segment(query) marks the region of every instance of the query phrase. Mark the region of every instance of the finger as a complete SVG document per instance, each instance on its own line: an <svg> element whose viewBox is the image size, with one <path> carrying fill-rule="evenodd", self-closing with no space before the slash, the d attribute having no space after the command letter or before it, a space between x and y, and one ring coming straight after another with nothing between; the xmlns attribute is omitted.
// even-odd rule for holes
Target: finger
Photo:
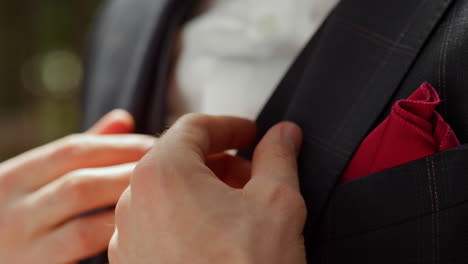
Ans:
<svg viewBox="0 0 468 264"><path fill-rule="evenodd" d="M238 156L233 156L229 154L225 153L210 155L206 163L206 164L220 180L229 186L238 189L242 189L245 185L250 179L251 169L251 162L242 158Z"/></svg>
<svg viewBox="0 0 468 264"><path fill-rule="evenodd" d="M2 166L3 174L10 178L10 185L15 185L13 189L21 191L32 191L71 171L82 168L105 167L119 164L139 161L151 148L154 144L154 138L149 136L137 135L109 135L105 136L97 135L78 135L65 138L34 150L12 159Z"/></svg>
<svg viewBox="0 0 468 264"><path fill-rule="evenodd" d="M297 157L302 140L302 133L300 128L295 124L288 122L283 122L276 125L268 131L255 149L252 164L252 180L247 184L246 188L253 186L263 186L268 182L272 182L281 184L285 184L299 191L299 186L297 172Z"/></svg>
<svg viewBox="0 0 468 264"><path fill-rule="evenodd" d="M134 120L130 113L121 109L117 109L110 112L103 117L94 125L86 133L99 134L122 134L129 133L133 132L134 128Z"/></svg>
<svg viewBox="0 0 468 264"><path fill-rule="evenodd" d="M31 230L44 230L63 222L77 215L97 209L115 205L123 192L129 183L130 176L135 166L135 163L127 164L109 167L89 169L83 169L72 172L48 184L37 191L29 195L25 200L29 210L35 219L29 223L34 226Z"/></svg>
<svg viewBox="0 0 468 264"><path fill-rule="evenodd" d="M107 248L112 234L114 230L114 212L107 212L95 215L79 218L64 224L36 242L32 250L33 254L40 256L46 253L50 258L49 263L66 263L75 262L97 254L101 252Z"/></svg>
<svg viewBox="0 0 468 264"><path fill-rule="evenodd" d="M207 155L222 152L231 149L240 149L248 147L253 141L256 133L256 126L252 121L235 117L219 116L212 116L196 114L189 114L180 119L174 125L163 137L167 146L176 146L183 151L194 152L204 159Z"/></svg>
<svg viewBox="0 0 468 264"><path fill-rule="evenodd" d="M154 186L163 186L162 182L171 182L170 185L175 186L175 182L186 184L189 177L192 178L199 178L198 175L210 175L215 178L214 174L205 164L206 156L213 153L218 153L228 149L239 148L243 148L249 145L253 140L255 136L255 124L248 120L231 117L218 117L195 114L189 114L178 120L157 142L155 147L139 162L131 179L131 187L141 189L134 194L138 196L144 193L151 192ZM203 180L194 180L198 186L204 185ZM184 180L177 180L178 175ZM158 181L157 185L154 181ZM194 188L195 185L190 185Z"/></svg>

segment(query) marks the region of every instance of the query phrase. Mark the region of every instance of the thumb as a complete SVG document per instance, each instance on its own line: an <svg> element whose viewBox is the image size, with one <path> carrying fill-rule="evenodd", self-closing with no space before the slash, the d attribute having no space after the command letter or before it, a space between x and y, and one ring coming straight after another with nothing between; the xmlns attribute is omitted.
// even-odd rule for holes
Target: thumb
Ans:
<svg viewBox="0 0 468 264"><path fill-rule="evenodd" d="M252 164L252 179L246 186L260 184L259 186L265 186L264 182L274 182L288 185L293 188L299 190L297 167L297 158L302 140L302 131L296 124L289 122L282 122L271 128L266 134L255 149Z"/></svg>
<svg viewBox="0 0 468 264"><path fill-rule="evenodd" d="M130 113L121 109L117 109L110 112L104 116L89 129L86 133L99 134L122 134L129 133L133 132L134 128L134 120Z"/></svg>

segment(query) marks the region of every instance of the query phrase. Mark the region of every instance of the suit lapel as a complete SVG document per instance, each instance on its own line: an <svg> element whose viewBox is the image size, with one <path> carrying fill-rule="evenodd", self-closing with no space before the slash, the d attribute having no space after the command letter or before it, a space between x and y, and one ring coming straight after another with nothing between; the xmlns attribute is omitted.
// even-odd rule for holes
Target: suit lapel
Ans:
<svg viewBox="0 0 468 264"><path fill-rule="evenodd" d="M302 191L308 207L309 217L305 232L307 244L313 235L328 199L349 159L360 142L373 127L380 113L386 108L388 103L433 29L452 1L446 0L400 0L386 1L364 0L343 0L329 17L320 31L320 36L312 40L307 49L312 50L301 56L307 56L308 64L294 84L290 82L282 82L258 119L262 134L275 123L281 120L289 120L297 122L304 129L304 143L299 162ZM284 115L273 119L271 114L276 107L271 104L284 105L279 107L287 110ZM284 95L288 89L293 89L289 97Z"/></svg>

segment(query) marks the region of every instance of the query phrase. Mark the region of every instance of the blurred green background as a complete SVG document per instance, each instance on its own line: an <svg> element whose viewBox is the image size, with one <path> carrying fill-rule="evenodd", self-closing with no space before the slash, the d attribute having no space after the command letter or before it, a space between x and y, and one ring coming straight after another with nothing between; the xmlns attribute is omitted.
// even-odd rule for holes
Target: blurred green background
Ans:
<svg viewBox="0 0 468 264"><path fill-rule="evenodd" d="M0 162L24 151L68 134L78 132L79 116L79 91L83 68L83 58L86 53L87 38L101 1L97 0L66 1L60 0L43 0L39 1L23 0L0 0L0 136Z"/></svg>

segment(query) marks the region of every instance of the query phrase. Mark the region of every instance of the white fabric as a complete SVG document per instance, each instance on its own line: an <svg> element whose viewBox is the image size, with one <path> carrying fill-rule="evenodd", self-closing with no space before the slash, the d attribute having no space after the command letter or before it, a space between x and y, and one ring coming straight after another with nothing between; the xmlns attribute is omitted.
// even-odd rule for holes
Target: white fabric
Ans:
<svg viewBox="0 0 468 264"><path fill-rule="evenodd" d="M216 115L232 115L254 120L297 55L316 31L338 0L215 0L204 13L187 23L182 32L182 47L175 73L175 81L169 91L169 105L170 123L186 112L197 112Z"/></svg>

